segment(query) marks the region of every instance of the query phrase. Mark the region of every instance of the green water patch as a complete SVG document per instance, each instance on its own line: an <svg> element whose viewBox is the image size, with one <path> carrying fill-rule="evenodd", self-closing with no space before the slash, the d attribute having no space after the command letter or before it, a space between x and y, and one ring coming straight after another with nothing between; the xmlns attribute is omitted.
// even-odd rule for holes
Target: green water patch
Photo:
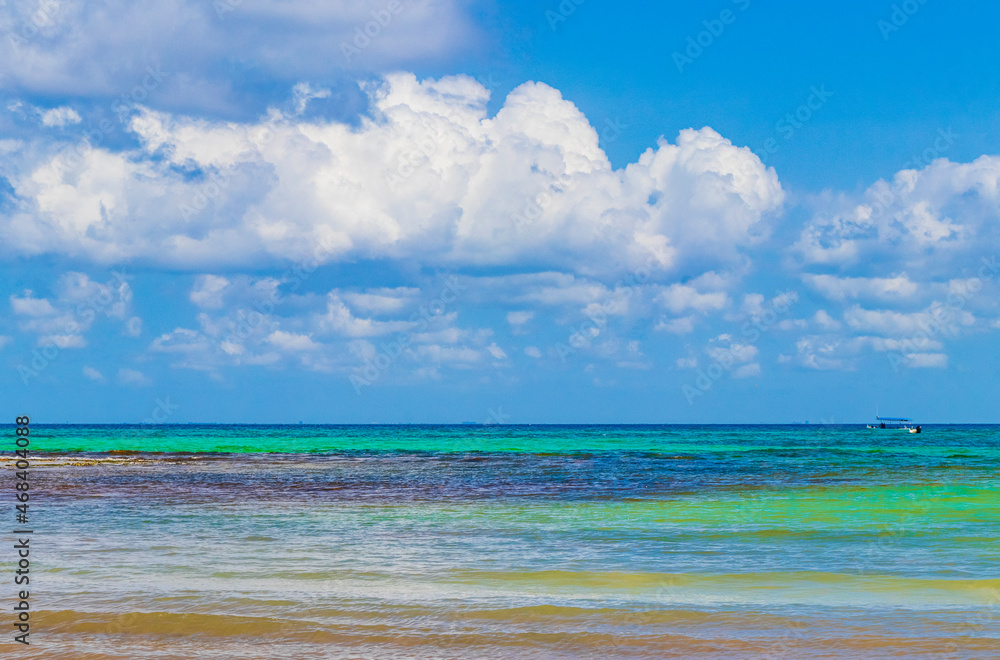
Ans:
<svg viewBox="0 0 1000 660"><path fill-rule="evenodd" d="M64 452L162 452L305 453L372 452L459 453L480 452L564 455L623 451L693 457L705 454L738 456L747 452L791 458L813 454L827 454L848 459L853 456L885 456L939 457L946 460L965 461L1000 457L1000 427L929 427L924 434L889 435L872 432L861 427L783 426L707 427L695 426L336 426L289 425L281 426L197 425L150 426L146 425L99 426L39 425L32 426L32 447L37 451Z"/></svg>

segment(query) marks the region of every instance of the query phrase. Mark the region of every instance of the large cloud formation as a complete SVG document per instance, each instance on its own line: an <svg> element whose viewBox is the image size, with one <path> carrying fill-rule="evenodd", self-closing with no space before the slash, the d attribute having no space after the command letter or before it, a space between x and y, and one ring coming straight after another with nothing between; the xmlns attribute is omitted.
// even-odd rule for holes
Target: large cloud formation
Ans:
<svg viewBox="0 0 1000 660"><path fill-rule="evenodd" d="M0 2L0 87L30 94L84 97L118 97L143 80L148 66L160 67L169 76L158 98L169 107L238 111L238 103L260 93L261 82L330 79L349 71L393 69L405 63L426 63L467 49L478 40L467 4L459 0L162 0L153 3L118 0L38 0L34 2Z"/></svg>
<svg viewBox="0 0 1000 660"><path fill-rule="evenodd" d="M920 169L902 169L889 180L880 180L859 195L825 195L819 199L819 208L789 251L795 270L827 270L833 273L801 273L804 283L834 306L841 306L844 329L827 327L827 334L804 336L797 344L797 362L816 369L855 368L858 356L869 350L886 353L893 368L943 368L949 365L946 344L965 334L989 332L999 326L996 287L1000 277L1000 157L984 155L969 163L955 163L940 157Z"/></svg>
<svg viewBox="0 0 1000 660"><path fill-rule="evenodd" d="M253 123L210 121L141 108L128 125L142 146L122 151L64 141L44 148L33 142L7 142L3 175L10 181L16 203L0 219L0 235L9 247L24 254L59 253L106 263L135 258L171 266L195 268L274 261L412 258L447 266L513 264L596 275L643 267L671 270L693 262L733 263L741 250L760 241L785 197L776 174L747 149L735 146L710 128L682 131L674 144L663 139L626 168L614 170L598 144L598 133L575 106L546 84L529 82L513 90L495 116L487 116L488 89L466 75L419 82L411 73L389 75L367 87L373 111L356 126L325 120L306 120L301 112L325 91L298 84L292 111L275 110Z"/></svg>
<svg viewBox="0 0 1000 660"><path fill-rule="evenodd" d="M889 181L879 180L859 197L822 198L820 209L803 230L793 250L804 264L836 267L841 270L854 269L868 270L866 264L877 265L883 275L902 270L952 278L971 256L982 250L997 249L1000 239L1000 157L985 155L970 163L955 163L943 158L935 160L922 169L902 169Z"/></svg>

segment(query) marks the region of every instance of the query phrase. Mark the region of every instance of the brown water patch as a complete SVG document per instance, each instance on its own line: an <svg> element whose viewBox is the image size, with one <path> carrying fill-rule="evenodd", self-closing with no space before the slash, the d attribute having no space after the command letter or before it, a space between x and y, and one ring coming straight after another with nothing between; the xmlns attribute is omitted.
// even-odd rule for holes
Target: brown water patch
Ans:
<svg viewBox="0 0 1000 660"><path fill-rule="evenodd" d="M389 607L381 620L321 621L288 618L164 612L110 613L66 610L35 612L36 647L18 648L17 657L89 660L219 658L252 660L277 657L312 658L494 658L689 658L710 659L733 658L856 659L876 657L934 658L953 657L996 658L1000 652L1000 639L975 636L941 624L936 635L917 637L843 626L835 620L811 619L805 620L731 612L717 613L678 611L627 613L617 610L542 606L473 612L437 611L437 616L397 617ZM11 644L1 644L0 652L11 658Z"/></svg>

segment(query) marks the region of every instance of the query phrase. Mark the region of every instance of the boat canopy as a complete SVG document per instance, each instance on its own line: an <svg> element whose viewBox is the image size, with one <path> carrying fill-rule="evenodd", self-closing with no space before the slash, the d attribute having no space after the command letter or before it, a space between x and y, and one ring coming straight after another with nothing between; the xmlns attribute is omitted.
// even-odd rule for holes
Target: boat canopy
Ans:
<svg viewBox="0 0 1000 660"><path fill-rule="evenodd" d="M909 422L913 420L906 418L881 417L877 416L877 419L881 421Z"/></svg>

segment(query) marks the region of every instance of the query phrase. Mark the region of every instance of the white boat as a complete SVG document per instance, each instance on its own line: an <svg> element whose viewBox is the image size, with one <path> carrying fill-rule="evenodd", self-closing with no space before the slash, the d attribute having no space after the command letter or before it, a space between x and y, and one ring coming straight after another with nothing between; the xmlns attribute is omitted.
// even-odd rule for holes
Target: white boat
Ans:
<svg viewBox="0 0 1000 660"><path fill-rule="evenodd" d="M910 418L897 418L876 416L876 423L867 425L868 429L899 431L906 431L910 433L921 433L922 429L920 425L914 424Z"/></svg>

